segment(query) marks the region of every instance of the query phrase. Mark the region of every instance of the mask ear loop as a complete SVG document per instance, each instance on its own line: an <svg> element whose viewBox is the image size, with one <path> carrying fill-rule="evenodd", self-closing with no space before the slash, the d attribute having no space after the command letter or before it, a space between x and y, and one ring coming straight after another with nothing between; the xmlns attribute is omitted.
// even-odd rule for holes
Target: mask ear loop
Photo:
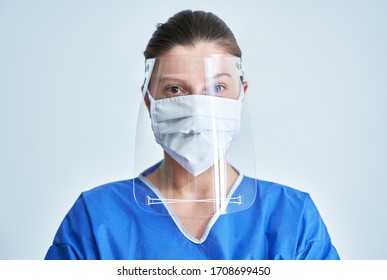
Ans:
<svg viewBox="0 0 387 280"><path fill-rule="evenodd" d="M146 91L146 93L147 95L150 100L151 103L155 103L156 102L152 95L151 94L148 88Z"/></svg>

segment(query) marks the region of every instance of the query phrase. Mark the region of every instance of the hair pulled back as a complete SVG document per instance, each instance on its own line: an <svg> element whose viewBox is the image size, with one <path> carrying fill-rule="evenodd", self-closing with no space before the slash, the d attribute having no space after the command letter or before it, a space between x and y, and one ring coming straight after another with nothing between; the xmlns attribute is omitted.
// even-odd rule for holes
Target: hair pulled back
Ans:
<svg viewBox="0 0 387 280"><path fill-rule="evenodd" d="M187 46L194 46L200 42L214 43L229 53L234 56L241 57L242 53L232 32L222 19L212 13L208 12L200 11L184 10L169 18L167 22L162 24L158 24L156 30L149 41L144 53L145 59L159 57L178 45Z"/></svg>

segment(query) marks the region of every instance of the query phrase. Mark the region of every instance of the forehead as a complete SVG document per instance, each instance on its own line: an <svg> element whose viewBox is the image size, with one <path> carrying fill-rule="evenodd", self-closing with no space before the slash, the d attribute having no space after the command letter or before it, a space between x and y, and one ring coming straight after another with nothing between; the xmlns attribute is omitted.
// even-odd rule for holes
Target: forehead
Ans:
<svg viewBox="0 0 387 280"><path fill-rule="evenodd" d="M211 76L221 74L227 74L231 76L238 76L238 63L235 57L225 56L200 57L178 56L169 56L156 59L154 72L153 75L158 75L156 76L165 75L177 74L182 75L202 75Z"/></svg>
<svg viewBox="0 0 387 280"><path fill-rule="evenodd" d="M217 44L205 42L200 42L189 46L177 45L161 56L156 59L154 74L185 74L183 73L191 74L216 73L228 72L231 74L235 65L235 57L230 54L223 48Z"/></svg>
<svg viewBox="0 0 387 280"><path fill-rule="evenodd" d="M200 42L193 45L186 46L180 45L175 46L165 53L160 58L171 56L200 57L223 56L233 56L223 48L218 45L219 44L204 42Z"/></svg>

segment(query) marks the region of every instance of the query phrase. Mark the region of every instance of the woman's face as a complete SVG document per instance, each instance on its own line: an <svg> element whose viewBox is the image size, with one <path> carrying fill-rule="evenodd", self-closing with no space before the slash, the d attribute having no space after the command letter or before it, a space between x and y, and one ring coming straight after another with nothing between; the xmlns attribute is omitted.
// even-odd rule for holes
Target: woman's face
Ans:
<svg viewBox="0 0 387 280"><path fill-rule="evenodd" d="M216 96L225 98L238 99L241 89L241 81L235 58L219 47L215 44L207 43L200 43L193 46L177 46L173 48L161 57L157 58L152 75L149 89L154 99L161 99L187 95L199 94ZM247 84L243 84L244 92L247 88Z"/></svg>

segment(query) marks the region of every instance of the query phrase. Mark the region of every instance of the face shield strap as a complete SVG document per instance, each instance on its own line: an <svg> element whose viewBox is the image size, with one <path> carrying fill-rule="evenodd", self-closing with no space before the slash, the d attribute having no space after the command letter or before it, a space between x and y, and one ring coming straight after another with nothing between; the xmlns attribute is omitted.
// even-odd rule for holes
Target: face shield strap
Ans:
<svg viewBox="0 0 387 280"><path fill-rule="evenodd" d="M192 202L209 203L217 202L220 200L215 198L211 199L192 200L182 199L161 199L157 197L155 198L151 198L148 194L146 197L146 205L148 206L162 204L172 204ZM241 205L243 202L243 194L239 194L238 196L234 197L221 199L221 201L225 202L226 204L231 203L229 204L234 204Z"/></svg>
<svg viewBox="0 0 387 280"><path fill-rule="evenodd" d="M153 212L153 208L157 212L161 212L163 208L166 209L169 214L173 213L169 206L173 204L196 203L214 203L217 205L216 212L222 215L231 212L235 211L235 209L242 208L242 209L246 207L244 204L244 194L242 193L237 196L227 197L229 198L218 199L215 198L211 199L192 200L186 199L169 199L161 198L157 197L153 198L148 195L146 195L145 207L148 208L148 211Z"/></svg>

